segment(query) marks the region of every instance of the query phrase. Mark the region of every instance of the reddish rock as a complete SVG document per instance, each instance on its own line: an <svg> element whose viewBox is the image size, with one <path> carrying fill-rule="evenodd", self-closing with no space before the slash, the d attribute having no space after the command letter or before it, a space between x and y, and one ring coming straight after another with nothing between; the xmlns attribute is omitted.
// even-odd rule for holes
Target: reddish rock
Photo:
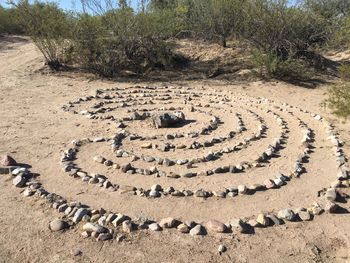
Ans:
<svg viewBox="0 0 350 263"><path fill-rule="evenodd" d="M225 224L222 223L216 220L210 220L206 222L203 225L210 231L214 232L221 233L225 232L226 228Z"/></svg>
<svg viewBox="0 0 350 263"><path fill-rule="evenodd" d="M5 155L1 160L0 165L5 166L16 166L17 164L17 163L11 156L7 155Z"/></svg>

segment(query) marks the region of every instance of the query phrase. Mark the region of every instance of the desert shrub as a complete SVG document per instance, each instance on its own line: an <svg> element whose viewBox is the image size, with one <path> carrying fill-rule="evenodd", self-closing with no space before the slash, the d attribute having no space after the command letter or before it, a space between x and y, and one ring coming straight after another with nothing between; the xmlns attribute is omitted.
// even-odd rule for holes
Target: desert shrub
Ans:
<svg viewBox="0 0 350 263"><path fill-rule="evenodd" d="M76 52L85 68L90 69L101 75L109 77L114 77L122 70L130 70L140 73L145 72L147 69L159 66L165 66L171 63L173 56L170 46L162 37L157 27L153 17L143 13L136 14L128 7L123 9L114 9L106 11L101 15L97 15L83 14L78 20L73 39L76 47Z"/></svg>
<svg viewBox="0 0 350 263"><path fill-rule="evenodd" d="M29 35L33 41L45 58L48 65L53 69L58 70L62 65L62 60L66 48L70 45L69 41L71 30L70 20L68 15L54 3L43 3L36 1L32 4L27 1L21 1L17 3L11 3L16 7L20 24L23 26L25 33Z"/></svg>
<svg viewBox="0 0 350 263"><path fill-rule="evenodd" d="M348 64L344 64L339 67L339 75L342 80L346 81L350 81L350 65Z"/></svg>
<svg viewBox="0 0 350 263"><path fill-rule="evenodd" d="M19 23L17 19L16 9L11 8L13 9L6 8L8 9L3 8L0 4L0 34L5 34L3 33L12 34L22 34L23 32L22 28Z"/></svg>
<svg viewBox="0 0 350 263"><path fill-rule="evenodd" d="M255 48L252 52L252 60L253 64L257 67L258 71L258 74L263 77L273 77L277 70L279 59L275 54L271 53L266 53L261 50Z"/></svg>
<svg viewBox="0 0 350 263"><path fill-rule="evenodd" d="M326 101L326 105L328 105L332 110L334 114L340 117L347 118L350 116L350 83L342 83L344 84L336 85L334 86L329 89L328 94L328 98Z"/></svg>
<svg viewBox="0 0 350 263"><path fill-rule="evenodd" d="M240 30L241 22L244 17L242 15L243 2L240 0L209 0L205 1L199 0L190 0L188 4L187 24L189 29L201 34L206 38L219 38L222 46L226 47L226 41L230 36L237 35Z"/></svg>
<svg viewBox="0 0 350 263"><path fill-rule="evenodd" d="M275 78L285 80L306 80L311 79L314 72L310 69L305 61L291 57L284 59L280 57L273 53L266 53L261 50L256 49L252 51L251 59L253 63L256 67L260 76L267 78Z"/></svg>
<svg viewBox="0 0 350 263"><path fill-rule="evenodd" d="M331 30L325 20L319 16L299 6L291 6L287 0L251 0L246 3L243 14L246 18L244 23L242 35L251 42L253 46L267 52L273 53L282 58L287 58L290 54L301 50L305 50L314 45L326 42L330 34Z"/></svg>

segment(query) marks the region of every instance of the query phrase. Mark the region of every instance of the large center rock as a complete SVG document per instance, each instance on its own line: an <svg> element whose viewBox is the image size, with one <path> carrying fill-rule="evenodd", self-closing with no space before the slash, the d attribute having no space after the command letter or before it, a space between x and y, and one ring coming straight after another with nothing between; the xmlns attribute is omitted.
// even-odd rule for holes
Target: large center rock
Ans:
<svg viewBox="0 0 350 263"><path fill-rule="evenodd" d="M168 112L160 114L153 115L151 119L153 124L156 128L162 128L173 127L183 123L185 120L185 116L183 112L179 111L176 112L170 113L168 113Z"/></svg>

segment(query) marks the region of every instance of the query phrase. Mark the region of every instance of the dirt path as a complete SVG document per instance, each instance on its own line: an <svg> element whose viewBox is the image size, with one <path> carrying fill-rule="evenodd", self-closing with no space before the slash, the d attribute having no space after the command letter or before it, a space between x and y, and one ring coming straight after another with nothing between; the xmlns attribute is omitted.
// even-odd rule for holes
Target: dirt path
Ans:
<svg viewBox="0 0 350 263"><path fill-rule="evenodd" d="M95 137L102 135L112 135L115 130L106 122L92 121L77 115L66 113L61 110L62 105L77 98L94 93L96 89L116 87L129 87L131 83L115 83L104 81L90 81L82 76L64 74L58 75L40 73L44 62L32 43L22 38L3 39L0 45L0 155L9 153L19 161L31 165L33 171L40 174L40 180L48 190L73 199L80 199L96 206L106 206L112 209L122 209L136 217L139 210L156 217L158 212L163 216L170 213L174 216L200 217L207 219L214 214L220 219L225 220L233 216L246 216L247 206L252 214L272 208L280 209L285 202L297 206L304 200L313 200L319 187L328 179L327 174L319 181L315 182L306 176L299 181L287 186L285 190L240 199L234 206L227 200L198 202L194 200L183 200L179 203L172 201L150 201L124 197L113 197L92 187L86 187L78 181L71 180L62 171L59 163L60 151L66 148L70 141L76 138ZM254 235L211 235L203 237L193 237L189 235L180 235L175 230L157 233L145 232L136 232L120 243L98 242L82 239L78 228L63 233L51 233L48 229L49 222L60 215L48 207L41 200L24 198L12 185L9 177L0 175L0 262L261 262L350 262L350 216L346 214L321 216L310 222L301 222L263 229L258 229ZM198 87L205 85L206 89L230 90L239 93L246 93L254 97L261 96L288 103L320 113L333 119L338 126L342 139L350 143L350 126L334 119L320 104L325 97L325 87L314 89L305 89L282 83L259 83L231 84L213 81L209 82L194 81L185 83L189 86ZM328 158L323 148L324 138L320 136L321 146L312 158L308 168L314 174L331 171L322 161ZM292 139L289 143L294 144L293 138L299 138L296 123L286 114L282 113L290 125ZM209 178L201 182L214 188L216 184L227 182L228 178L223 177L216 182ZM285 160L296 154L296 150L287 148L283 154ZM217 249L220 244L224 244L229 250L219 256ZM261 111L269 126L273 127L273 118ZM350 146L346 143L344 147L346 154L350 157ZM256 151L267 146L262 142L257 143ZM318 132L321 128L309 120L313 129ZM248 174L245 179L249 184L253 174ZM72 255L77 250L83 251L81 256ZM263 178L263 172L257 172L257 178ZM265 196L269 199L269 208L266 204ZM350 210L349 203L343 206ZM272 162L271 169L277 166ZM88 152L82 154L89 158ZM199 207L195 212L192 207ZM252 129L257 125L253 122ZM143 183L139 177L139 184ZM196 188L196 184L189 185ZM154 183L148 180L149 185Z"/></svg>

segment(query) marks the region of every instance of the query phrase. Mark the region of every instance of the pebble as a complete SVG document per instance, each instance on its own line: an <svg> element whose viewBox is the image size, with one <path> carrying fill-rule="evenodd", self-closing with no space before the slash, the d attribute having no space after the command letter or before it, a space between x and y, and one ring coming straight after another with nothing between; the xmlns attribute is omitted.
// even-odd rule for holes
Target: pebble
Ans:
<svg viewBox="0 0 350 263"><path fill-rule="evenodd" d="M241 194L246 194L248 190L246 186L244 185L238 185L238 193Z"/></svg>
<svg viewBox="0 0 350 263"><path fill-rule="evenodd" d="M81 221L84 216L88 214L88 210L84 208L79 208L75 214L73 218L73 222L75 223L79 223Z"/></svg>
<svg viewBox="0 0 350 263"><path fill-rule="evenodd" d="M178 231L182 233L189 233L190 229L189 226L185 225L187 224L181 223L177 228Z"/></svg>
<svg viewBox="0 0 350 263"><path fill-rule="evenodd" d="M18 175L14 178L12 182L15 187L20 187L18 188L25 186L25 185L27 181L27 179L22 175L20 174Z"/></svg>
<svg viewBox="0 0 350 263"><path fill-rule="evenodd" d="M220 255L223 253L227 250L226 246L225 246L221 244L220 244L218 248L218 251Z"/></svg>
<svg viewBox="0 0 350 263"><path fill-rule="evenodd" d="M279 211L277 217L281 219L284 219L288 221L294 221L295 219L295 213L290 209L284 209Z"/></svg>
<svg viewBox="0 0 350 263"><path fill-rule="evenodd" d="M203 227L199 224L197 225L191 229L189 233L190 233L191 236L202 235L204 235L204 231Z"/></svg>
<svg viewBox="0 0 350 263"><path fill-rule="evenodd" d="M101 164L105 162L107 160L105 158L99 155L94 157L93 156L93 160L98 163L102 163Z"/></svg>
<svg viewBox="0 0 350 263"><path fill-rule="evenodd" d="M17 164L17 162L9 155L4 155L0 161L0 165L5 166L16 166Z"/></svg>
<svg viewBox="0 0 350 263"><path fill-rule="evenodd" d="M226 231L226 227L223 223L216 220L210 220L208 221L203 224L208 230L213 232L222 233Z"/></svg>
<svg viewBox="0 0 350 263"><path fill-rule="evenodd" d="M102 233L98 235L97 240L98 241L104 241L111 240L113 237L113 235L109 233Z"/></svg>
<svg viewBox="0 0 350 263"><path fill-rule="evenodd" d="M310 212L305 209L299 209L297 212L297 214L302 221L310 221L312 218L311 214L310 213Z"/></svg>
<svg viewBox="0 0 350 263"><path fill-rule="evenodd" d="M123 222L122 225L122 230L127 233L131 233L133 229L133 226L131 221L129 220L127 220Z"/></svg>
<svg viewBox="0 0 350 263"><path fill-rule="evenodd" d="M159 224L155 223L153 223L149 225L148 228L153 231L160 231L161 230L161 226L160 228Z"/></svg>
<svg viewBox="0 0 350 263"><path fill-rule="evenodd" d="M108 231L108 229L104 227L94 223L87 223L83 225L83 230L89 233L95 232L95 233L99 234L103 233L107 233Z"/></svg>
<svg viewBox="0 0 350 263"><path fill-rule="evenodd" d="M263 227L265 227L269 226L269 218L268 218L263 214L259 214L257 217L256 221Z"/></svg>
<svg viewBox="0 0 350 263"><path fill-rule="evenodd" d="M169 217L167 218L165 218L160 221L159 224L162 228L171 228L175 227L175 226L177 222L178 221L173 218Z"/></svg>
<svg viewBox="0 0 350 263"><path fill-rule="evenodd" d="M69 226L70 225L66 222L62 220L56 219L52 221L51 221L49 225L50 230L56 232L56 231L60 231L68 228Z"/></svg>

